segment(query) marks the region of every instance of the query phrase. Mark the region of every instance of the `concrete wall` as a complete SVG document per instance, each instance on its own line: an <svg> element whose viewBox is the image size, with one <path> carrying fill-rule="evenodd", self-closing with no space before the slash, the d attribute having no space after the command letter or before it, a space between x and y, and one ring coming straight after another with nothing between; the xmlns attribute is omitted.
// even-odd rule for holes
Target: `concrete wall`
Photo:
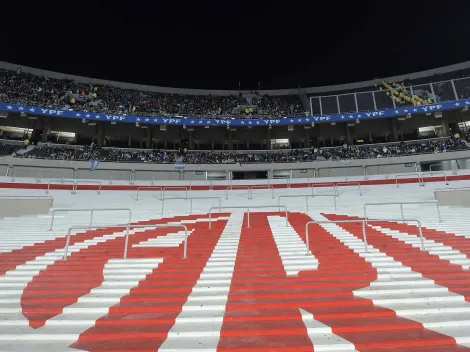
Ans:
<svg viewBox="0 0 470 352"><path fill-rule="evenodd" d="M435 198L439 203L439 205L444 206L451 206L470 207L470 188L463 188L459 189L455 188L456 189L449 189L435 190L434 193Z"/></svg>
<svg viewBox="0 0 470 352"><path fill-rule="evenodd" d="M89 171L90 162L31 159L21 159L9 157L0 157L0 175L6 175L8 169L8 176L12 176L14 172L17 177L36 178L42 169L42 178L64 178L69 179L75 177L81 179L128 180L133 169L136 180L203 180L206 176L205 172L235 172L287 170L293 170L293 178L301 178L312 177L315 169L317 177L356 176L365 174L363 169L367 169L367 174L372 175L379 173L396 173L417 172L414 163L418 163L418 172L420 163L433 164L449 160L463 160L470 159L470 151L460 151L443 153L399 157L344 161L325 161L290 163L266 164L187 164L184 170L175 170L173 164L114 163L102 162L95 171ZM199 176L195 172L202 172Z"/></svg>
<svg viewBox="0 0 470 352"><path fill-rule="evenodd" d="M34 197L0 196L0 218L43 214L48 214L50 209L53 205L53 201L52 197Z"/></svg>

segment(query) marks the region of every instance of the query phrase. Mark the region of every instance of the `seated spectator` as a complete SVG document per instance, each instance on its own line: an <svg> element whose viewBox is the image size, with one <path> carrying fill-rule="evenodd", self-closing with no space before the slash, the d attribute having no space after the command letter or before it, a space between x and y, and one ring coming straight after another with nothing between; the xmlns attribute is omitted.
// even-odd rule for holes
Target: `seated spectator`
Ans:
<svg viewBox="0 0 470 352"><path fill-rule="evenodd" d="M40 158L52 160L70 160L81 161L98 160L102 162L122 162L172 164L181 157L186 164L214 164L255 163L278 163L309 162L326 160L337 161L342 160L382 158L433 153L441 153L456 150L462 150L469 149L463 140L452 137L444 139L395 144L379 145L350 146L346 145L340 147L326 148L294 149L280 149L272 151L262 151L238 153L231 151L190 151L182 149L177 151L171 150L139 150L112 148L103 148L95 146L68 146L43 144L30 151L15 156L21 158Z"/></svg>

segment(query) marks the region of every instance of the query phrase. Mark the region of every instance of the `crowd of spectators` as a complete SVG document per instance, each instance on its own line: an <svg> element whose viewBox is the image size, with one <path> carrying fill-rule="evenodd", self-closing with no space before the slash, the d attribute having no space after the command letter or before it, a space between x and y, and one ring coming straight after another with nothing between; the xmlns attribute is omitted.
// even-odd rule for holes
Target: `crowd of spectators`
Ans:
<svg viewBox="0 0 470 352"><path fill-rule="evenodd" d="M10 155L14 153L20 149L21 147L20 145L16 145L0 142L0 156L5 156Z"/></svg>
<svg viewBox="0 0 470 352"><path fill-rule="evenodd" d="M167 163L171 164L178 160L191 164L277 163L294 162L309 162L331 160L336 161L343 160L381 158L433 153L441 153L449 151L469 149L463 140L451 137L446 139L422 141L411 143L404 143L383 145L347 146L327 148L293 149L236 153L232 151L190 151L186 152L165 150L134 150L114 148L102 148L94 146L64 146L44 144L24 153L15 156L22 158L40 158L52 160L74 160L79 161L98 160L107 162Z"/></svg>
<svg viewBox="0 0 470 352"><path fill-rule="evenodd" d="M260 98L252 98L252 104L257 106L258 110L269 116L293 116L306 113L299 99L295 96L273 96L265 95Z"/></svg>
<svg viewBox="0 0 470 352"><path fill-rule="evenodd" d="M0 69L0 102L34 105L52 108L68 109L107 113L114 113L147 116L178 115L189 115L193 117L230 117L237 114L237 107L248 105L247 100L239 94L235 95L194 95L172 94L126 89L108 85L96 85L78 82L68 79L55 79L23 72L19 69L15 71ZM276 97L266 96L256 100L252 104L258 103L261 115L276 116L290 116L304 112L299 96L295 96L280 96Z"/></svg>

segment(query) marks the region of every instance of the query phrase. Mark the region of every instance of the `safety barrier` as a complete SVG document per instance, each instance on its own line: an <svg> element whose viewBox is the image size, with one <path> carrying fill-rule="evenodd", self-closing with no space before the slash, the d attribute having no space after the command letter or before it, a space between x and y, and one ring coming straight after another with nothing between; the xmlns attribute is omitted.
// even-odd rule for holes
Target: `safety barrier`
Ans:
<svg viewBox="0 0 470 352"><path fill-rule="evenodd" d="M449 182L448 182L446 173L442 171L437 171L433 172L431 171L429 172L422 172L421 174L422 184L425 185L423 174L425 175L429 175L430 177L438 175L440 176L444 176L444 178L446 185L449 185Z"/></svg>
<svg viewBox="0 0 470 352"><path fill-rule="evenodd" d="M234 206L214 207L210 207L209 212L209 217L208 228L211 229L212 214L212 210L218 208L220 213L221 209L247 209L247 227L250 228L250 209L257 208L255 209L264 208L276 208L281 207L285 209L286 225L286 227L289 226L288 219L288 210L286 206L282 205L279 206L275 205L259 205L257 206Z"/></svg>
<svg viewBox="0 0 470 352"><path fill-rule="evenodd" d="M163 187L161 195L161 199L162 201L165 197L165 191L170 190L180 191L184 190L185 192L185 198L188 199L188 187L176 186L171 186L169 187Z"/></svg>
<svg viewBox="0 0 470 352"><path fill-rule="evenodd" d="M76 179L78 175L77 174L78 171L76 169L68 167L69 168L61 168L62 170L62 175L61 182L65 180L66 172L71 170L72 172L72 179ZM43 176L43 168L40 168L38 172L38 176L36 178L36 182L38 183L42 180ZM16 176L16 167L15 165L11 165L12 175L12 179L10 181L15 182ZM10 168L10 164L7 169L6 177L8 177L9 172ZM54 169L52 166L50 169ZM21 167L21 165L18 166Z"/></svg>
<svg viewBox="0 0 470 352"><path fill-rule="evenodd" d="M192 209L193 199L218 199L219 206L219 210L221 206L221 197L209 196L207 197L194 197L188 198L180 197L162 198L161 201L162 205L161 206L161 213L163 216L164 209L164 205L166 200L190 200L190 214L192 213Z"/></svg>
<svg viewBox="0 0 470 352"><path fill-rule="evenodd" d="M100 185L98 187L97 194L100 194L102 185L102 182L100 181L87 181L83 180L83 181L78 180L75 182L74 189L74 193L76 193L78 189L78 184L96 184Z"/></svg>
<svg viewBox="0 0 470 352"><path fill-rule="evenodd" d="M91 208L93 209L88 208L76 209L65 208L61 209L56 209L52 210L51 221L49 231L52 231L55 215L58 212L90 212L90 217L88 229L91 229L92 227L93 218L94 212L101 211L125 211L129 213L129 216L127 224L130 224L132 215L132 212L130 208Z"/></svg>
<svg viewBox="0 0 470 352"><path fill-rule="evenodd" d="M274 198L274 188L273 186L268 184L267 186L265 185L255 185L249 186L250 188L251 196L251 200L253 197L253 189L271 189L272 197L273 200Z"/></svg>
<svg viewBox="0 0 470 352"><path fill-rule="evenodd" d="M470 207L470 187L463 187L459 188L452 188L434 189L434 197L441 205L448 206Z"/></svg>
<svg viewBox="0 0 470 352"><path fill-rule="evenodd" d="M362 194L361 183L359 182L349 181L347 182L341 182L335 183L336 191L337 196L339 196L338 188L336 187L341 186L348 186L357 185L359 189L360 196L362 196Z"/></svg>
<svg viewBox="0 0 470 352"><path fill-rule="evenodd" d="M313 190L314 188L329 187L333 186L334 192L335 195L339 196L339 192L338 192L336 184L332 183L310 183L309 181L308 185L309 189L310 187L312 192L312 196L314 195ZM316 187L311 187L313 186L318 186Z"/></svg>
<svg viewBox="0 0 470 352"><path fill-rule="evenodd" d="M366 219L358 219L356 220L333 220L331 221L327 220L315 221L311 221L307 222L305 226L306 238L306 254L308 255L310 254L309 245L309 230L308 226L315 224L328 224L349 223L362 223L362 228L364 243L365 251L369 252L366 233L366 225L369 223L379 222L396 221L401 221L394 219L372 219L374 220ZM421 222L416 219L403 219L404 221L409 222L417 222L418 228L421 244L421 250L425 251L425 246L423 237L422 232Z"/></svg>
<svg viewBox="0 0 470 352"><path fill-rule="evenodd" d="M183 258L186 259L187 257L187 240L188 236L187 233L188 231L186 226L182 224L159 224L137 225L132 225L128 224L124 226L120 225L115 225L99 226L94 228L100 229L107 228L121 228L121 227L125 228L125 244L124 248L123 259L127 259L128 246L130 227L135 228L160 228L179 227L184 228L185 233L185 237L183 251ZM75 226L69 228L67 233L66 244L64 249L64 253L63 260L66 260L68 255L68 251L70 243L71 232L74 228L75 230L80 229L88 229L87 227L81 226Z"/></svg>
<svg viewBox="0 0 470 352"><path fill-rule="evenodd" d="M313 197L311 198L318 197L333 197L334 201L334 209L337 210L336 197L336 196L334 193L333 195L329 194L316 194L314 195L284 195L278 196L278 206L280 207L280 199L283 198L288 198L305 197L307 211L309 210L308 201L308 197ZM280 208L279 209L280 212Z"/></svg>
<svg viewBox="0 0 470 352"><path fill-rule="evenodd" d="M144 186L142 187L138 187L136 193L136 199L134 200L138 201L139 199L139 191L142 190L160 190L160 195L159 200L161 200L163 196L163 187L155 186Z"/></svg>
<svg viewBox="0 0 470 352"><path fill-rule="evenodd" d="M72 185L72 189L71 194L75 194L75 181L71 180L61 180L53 179L48 181L48 186L46 190L46 194L48 194L50 190L51 183L59 183L59 182L63 184L66 183L71 183Z"/></svg>
<svg viewBox="0 0 470 352"><path fill-rule="evenodd" d="M436 206L437 211L439 220L439 222L442 222L439 204L438 202L434 200L435 201L420 201L400 202L389 202L369 203L365 203L364 206L364 218L367 219L367 218L366 210L367 206L393 205L400 205L400 209L403 222L404 220L404 216L403 205L410 204L435 204Z"/></svg>
<svg viewBox="0 0 470 352"><path fill-rule="evenodd" d="M231 185L226 188L226 194L225 199L228 200L228 193L229 189L232 190L242 190L247 189L248 191L248 199L252 199L252 194L250 186L244 185Z"/></svg>
<svg viewBox="0 0 470 352"><path fill-rule="evenodd" d="M397 188L399 187L398 180L399 177L404 177L417 176L418 180L419 186L423 186L422 179L421 180L421 175L418 173L411 173L407 174L397 174L395 177L396 182L396 186Z"/></svg>

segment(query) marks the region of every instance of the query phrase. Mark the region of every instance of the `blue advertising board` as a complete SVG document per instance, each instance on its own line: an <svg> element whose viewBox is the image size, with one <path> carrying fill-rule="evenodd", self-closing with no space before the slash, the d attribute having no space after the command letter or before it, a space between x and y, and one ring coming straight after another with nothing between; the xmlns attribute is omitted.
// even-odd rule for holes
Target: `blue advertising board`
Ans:
<svg viewBox="0 0 470 352"><path fill-rule="evenodd" d="M465 100L451 101L428 105L396 108L362 112L342 114L321 115L297 117L283 117L256 119L237 119L233 118L223 119L197 118L185 117L162 117L149 116L119 115L113 114L55 109L34 106L4 103L0 103L0 111L4 111L56 117L79 119L85 119L91 121L103 121L121 123L136 123L162 125L212 126L245 126L304 125L314 123L323 123L342 122L350 120L364 120L417 114L457 109L470 105L470 99Z"/></svg>

